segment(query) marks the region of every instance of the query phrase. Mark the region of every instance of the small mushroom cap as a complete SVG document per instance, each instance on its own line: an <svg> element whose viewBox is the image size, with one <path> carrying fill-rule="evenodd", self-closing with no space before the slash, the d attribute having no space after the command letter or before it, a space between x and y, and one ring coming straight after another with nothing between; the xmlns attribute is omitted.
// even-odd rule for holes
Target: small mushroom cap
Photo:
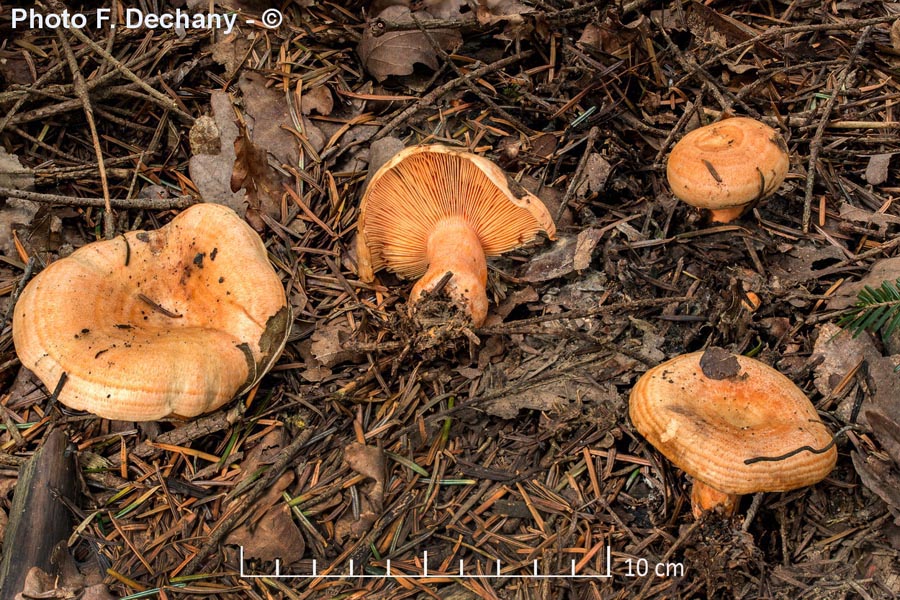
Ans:
<svg viewBox="0 0 900 600"><path fill-rule="evenodd" d="M831 443L832 437L809 400L787 377L763 363L744 356L736 356L739 374L717 380L705 375L699 362L704 352L695 352L674 358L646 372L635 385L630 396L630 417L636 429L670 461L696 479L724 493L741 495L764 491L785 491L814 484L827 476L836 463L837 452L833 445L821 454L803 450L783 460L746 463L748 459L760 457L780 457L803 447L821 450Z"/></svg>
<svg viewBox="0 0 900 600"><path fill-rule="evenodd" d="M250 387L274 364L286 341L291 322L291 312L279 277L268 262L266 250L258 235L229 208L215 204L198 204L180 213L167 225L155 231L132 231L111 240L92 243L51 264L27 285L15 307L13 326L14 343L22 364L33 371L53 391L64 373L67 377L58 398L65 405L111 419L142 421L158 419L173 414L189 417L215 409Z"/></svg>
<svg viewBox="0 0 900 600"><path fill-rule="evenodd" d="M423 145L405 148L383 165L371 179L361 201L358 229L357 255L359 276L364 281L372 281L376 271L387 268L405 278L421 278L428 266L426 251L428 238L436 223L448 217L463 216L477 234L486 256L496 256L529 242L542 230L554 240L555 225L543 202L507 176L498 166L483 157L442 145Z"/></svg>
<svg viewBox="0 0 900 600"><path fill-rule="evenodd" d="M673 148L667 161L667 177L674 196L695 207L715 210L741 206L774 193L785 179L789 166L789 158L785 142L776 130L756 120L744 117L733 117L696 129L686 134Z"/></svg>

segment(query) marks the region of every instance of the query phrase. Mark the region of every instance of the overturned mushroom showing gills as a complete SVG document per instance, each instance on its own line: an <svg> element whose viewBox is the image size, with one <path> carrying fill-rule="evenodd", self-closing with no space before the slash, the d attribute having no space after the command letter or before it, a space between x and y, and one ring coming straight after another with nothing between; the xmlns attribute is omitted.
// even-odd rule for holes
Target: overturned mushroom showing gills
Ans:
<svg viewBox="0 0 900 600"><path fill-rule="evenodd" d="M277 359L285 345L292 317L280 279L268 261L266 250L258 235L229 208L214 204L198 204L182 212L167 225L155 231L133 231L111 240L87 244L68 257L54 262L30 282L19 299L14 312L13 334L16 350L23 365L35 372L51 392L65 376L58 398L65 405L111 419L140 421L158 419L171 414L190 417L215 409L254 385Z"/></svg>
<svg viewBox="0 0 900 600"><path fill-rule="evenodd" d="M785 376L763 363L744 356L734 356L721 349L710 349L725 355L724 368L709 365L710 354L701 362L705 353L697 352L676 357L646 372L635 385L630 396L630 417L636 429L669 460L694 478L692 504L694 516L717 507L730 516L736 509L740 495L766 491L785 491L811 485L823 479L834 467L837 455L828 429L822 424L814 407L804 393Z"/></svg>
<svg viewBox="0 0 900 600"><path fill-rule="evenodd" d="M744 117L733 117L696 129L686 134L673 148L667 161L667 179L674 195L681 200L697 208L708 209L714 222L729 222L739 217L753 202L773 194L782 184L789 169L789 158L785 142L776 130L756 120Z"/></svg>
<svg viewBox="0 0 900 600"><path fill-rule="evenodd" d="M485 288L487 279L486 256L496 256L532 241L542 230L553 240L555 228L552 218L541 200L507 177L501 169L485 158L441 145L412 146L400 152L380 168L371 179L361 201L357 248L360 279L372 282L376 271L386 268L405 278L420 278L412 290L410 301L413 305L427 292L433 289L449 271L452 275L444 289L451 298L459 303L476 326L482 324L487 314L488 302Z"/></svg>

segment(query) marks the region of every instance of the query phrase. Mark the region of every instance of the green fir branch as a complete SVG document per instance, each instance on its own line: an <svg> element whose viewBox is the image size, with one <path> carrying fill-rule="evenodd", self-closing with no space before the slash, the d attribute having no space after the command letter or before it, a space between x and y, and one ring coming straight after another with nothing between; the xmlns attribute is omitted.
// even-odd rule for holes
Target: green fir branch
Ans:
<svg viewBox="0 0 900 600"><path fill-rule="evenodd" d="M873 288L868 285L858 292L856 302L849 312L838 321L838 325L852 331L854 338L864 331L879 332L885 338L900 327L900 277L896 281L884 280L879 288Z"/></svg>

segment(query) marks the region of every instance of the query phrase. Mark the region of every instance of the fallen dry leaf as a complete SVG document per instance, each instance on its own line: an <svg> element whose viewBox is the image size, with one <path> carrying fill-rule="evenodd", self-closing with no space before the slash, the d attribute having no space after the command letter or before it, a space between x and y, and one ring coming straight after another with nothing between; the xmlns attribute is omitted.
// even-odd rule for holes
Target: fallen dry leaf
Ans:
<svg viewBox="0 0 900 600"><path fill-rule="evenodd" d="M20 190L31 190L34 186L34 177L30 169L28 169L21 164L17 156L6 152L7 151L0 145L0 187L10 188Z"/></svg>
<svg viewBox="0 0 900 600"><path fill-rule="evenodd" d="M225 76L230 79L242 65L243 61L247 58L252 41L248 36L236 30L227 35L222 31L216 30L216 41L212 46L212 59L225 68Z"/></svg>
<svg viewBox="0 0 900 600"><path fill-rule="evenodd" d="M859 453L854 451L851 455L853 464L861 480L866 487L877 495L889 505L895 509L900 509L900 476L890 463L871 454L864 457Z"/></svg>
<svg viewBox="0 0 900 600"><path fill-rule="evenodd" d="M115 598L104 584L94 584L96 585L91 585L83 589L79 600L114 600Z"/></svg>
<svg viewBox="0 0 900 600"><path fill-rule="evenodd" d="M875 226L877 230L882 230L892 223L900 223L900 217L885 213L871 211L863 208L856 207L846 202L841 202L839 209L840 215L842 219L863 223L868 226Z"/></svg>
<svg viewBox="0 0 900 600"><path fill-rule="evenodd" d="M282 492L292 484L295 478L293 471L287 470L252 506L252 511L244 521L228 534L225 543L243 546L245 556L270 561L277 558L287 565L302 559L305 548L305 543L299 529L293 521L290 508L282 500ZM255 475L262 466L273 461L284 446L284 429L276 429L267 434L247 455L241 465L242 471L242 482ZM240 502L239 498L232 502Z"/></svg>
<svg viewBox="0 0 900 600"><path fill-rule="evenodd" d="M577 246L577 237L570 235L559 235L557 240L546 249L541 251L529 261L524 271L519 277L526 282L537 283L551 280L564 276L573 271L573 259L575 250Z"/></svg>
<svg viewBox="0 0 900 600"><path fill-rule="evenodd" d="M352 512L346 513L338 520L335 526L336 535L342 538L349 536L353 538L358 538L367 533L383 511L383 507L385 472L384 457L383 451L379 448L352 442L344 448L344 459L352 470L368 479L360 488L359 500L360 508L358 520Z"/></svg>
<svg viewBox="0 0 900 600"><path fill-rule="evenodd" d="M606 389L599 389L594 385L569 378L553 380L527 388L486 403L484 409L488 414L505 419L514 419L522 409L551 412L561 421L573 420L582 414L582 404L598 402L605 398Z"/></svg>
<svg viewBox="0 0 900 600"><path fill-rule="evenodd" d="M893 415L900 414L900 377L895 370L899 361L900 357L884 357L874 344L870 335L866 332L854 338L851 332L842 329L833 323L825 323L819 329L811 360L823 359L816 367L814 373L814 384L819 392L826 395L833 391L838 384L860 361L864 361L865 368L858 375L866 377L871 393L866 395L859 409L859 422L867 426L866 415L871 412L879 412L885 415ZM849 419L851 410L854 410L855 398L851 394L838 407L837 412L844 418Z"/></svg>
<svg viewBox="0 0 900 600"><path fill-rule="evenodd" d="M403 142L397 138L390 135L372 142L369 148L368 164L368 168L366 180L364 184L364 189L378 169L395 155L405 148Z"/></svg>
<svg viewBox="0 0 900 600"><path fill-rule="evenodd" d="M264 231L266 222L262 219L262 214L273 216L280 215L282 187L280 179L268 164L265 150L257 146L251 140L244 127L234 144L236 157L230 183L232 193L242 189L246 192L247 204L245 219L258 231Z"/></svg>
<svg viewBox="0 0 900 600"><path fill-rule="evenodd" d="M843 309L856 304L858 292L866 286L877 288L881 286L884 281L896 281L900 276L900 256L877 261L871 267L869 273L856 282L844 283L828 301L828 309Z"/></svg>
<svg viewBox="0 0 900 600"><path fill-rule="evenodd" d="M693 1L688 4L686 14L688 27L694 35L701 39L707 40L723 48L743 42L755 36L758 32L741 21L719 12L703 3ZM779 54L762 42L755 46L762 57L769 58L778 58Z"/></svg>
<svg viewBox="0 0 900 600"><path fill-rule="evenodd" d="M268 87L266 78L259 74L250 72L242 72L237 85L242 93L246 119L253 143L269 152L280 164L298 165L300 153L300 142L297 136L288 130L295 128L284 93L277 89ZM305 138L310 147L317 152L321 151L325 144L325 137L321 130L308 118L300 115L302 130L298 132Z"/></svg>
<svg viewBox="0 0 900 600"><path fill-rule="evenodd" d="M196 119L189 132L189 142L192 155L203 154L215 155L221 153L221 135L214 118L210 116L205 115Z"/></svg>
<svg viewBox="0 0 900 600"><path fill-rule="evenodd" d="M375 15L379 15L390 6L398 6L410 8L414 5L421 8L437 19L456 19L462 16L461 9L464 4L464 0L375 0L370 6L370 14Z"/></svg>
<svg viewBox="0 0 900 600"><path fill-rule="evenodd" d="M304 89L301 99L301 112L305 115L309 115L314 111L321 115L325 116L330 115L334 106L334 102L332 94L328 86L323 84L309 89Z"/></svg>
<svg viewBox="0 0 900 600"><path fill-rule="evenodd" d="M889 171L890 161L893 155L892 153L872 155L869 159L865 172L865 176L866 182L872 185L879 185L883 183L887 180Z"/></svg>
<svg viewBox="0 0 900 600"><path fill-rule="evenodd" d="M597 193L603 191L606 185L607 180L612 171L612 167L608 161L598 153L591 153L587 160L581 181L578 184L575 191L577 196L582 199L590 193Z"/></svg>
<svg viewBox="0 0 900 600"><path fill-rule="evenodd" d="M6 256L15 256L15 248L12 236L13 230L31 224L39 208L39 204L35 202L13 198L5 199L0 212L0 247ZM30 170L22 166L17 156L6 152L4 148L0 145L0 186L20 190L31 190L34 186L34 178Z"/></svg>
<svg viewBox="0 0 900 600"><path fill-rule="evenodd" d="M890 38L893 49L897 52L900 52L900 19L897 19L892 23L890 31Z"/></svg>
<svg viewBox="0 0 900 600"><path fill-rule="evenodd" d="M351 333L349 326L344 322L333 320L318 326L311 336L312 343L310 350L312 355L320 365L330 369L340 363L358 358L358 353L345 349L344 345Z"/></svg>
<svg viewBox="0 0 900 600"><path fill-rule="evenodd" d="M599 23L588 23L582 33L577 42L579 46L612 55L617 55L623 48L627 49L638 36L638 32L634 30L623 29L608 19Z"/></svg>
<svg viewBox="0 0 900 600"><path fill-rule="evenodd" d="M227 536L226 543L243 547L245 557L268 561L280 560L281 564L288 565L303 559L305 543L301 534L291 515L291 508L283 503L269 509L259 516L255 510L253 516Z"/></svg>
<svg viewBox="0 0 900 600"><path fill-rule="evenodd" d="M5 82L6 86L4 89L9 89L9 86L16 85L28 85L34 82L31 71L29 68L29 63L24 56L25 52L21 52L0 51L0 82Z"/></svg>
<svg viewBox="0 0 900 600"><path fill-rule="evenodd" d="M881 357L866 333L854 338L851 332L845 331L833 323L827 323L821 326L813 350L812 359L822 358L821 362L814 369L814 383L817 390L824 395L830 394L843 378L863 359L875 360Z"/></svg>
<svg viewBox="0 0 900 600"><path fill-rule="evenodd" d="M523 15L533 12L534 9L516 0L474 0L475 6L474 8L478 22L484 25L492 25L502 21L506 21L514 24L523 22Z"/></svg>
<svg viewBox="0 0 900 600"><path fill-rule="evenodd" d="M490 326L500 323L518 306L531 302L535 302L539 300L537 292L532 286L528 285L523 288L517 289L510 294L495 308L491 310L485 322L485 326Z"/></svg>
<svg viewBox="0 0 900 600"><path fill-rule="evenodd" d="M883 409L877 408L865 411L865 417L873 431L873 435L885 451L889 455L896 465L900 466L900 424L891 416L885 413Z"/></svg>
<svg viewBox="0 0 900 600"><path fill-rule="evenodd" d="M193 155L188 163L191 179L205 201L218 203L229 207L242 216L246 213L246 193L242 190L235 192L231 191L230 184L236 158L234 145L239 133L238 128L234 120L234 112L229 95L222 91L213 91L210 99L214 128L201 117L198 131L195 133L193 127L189 137L194 138L191 143ZM218 142L212 139L215 131L218 135ZM218 147L218 152L213 151Z"/></svg>
<svg viewBox="0 0 900 600"><path fill-rule="evenodd" d="M772 283L773 288L794 288L797 284L813 279L818 279L829 274L829 266L847 257L839 249L832 245L823 246L801 243L786 247L774 258L770 274L774 275Z"/></svg>
<svg viewBox="0 0 900 600"><path fill-rule="evenodd" d="M371 480L371 486L367 492L380 512L383 503L385 474L384 454L381 448L361 444L354 442L344 448L344 459L353 471Z"/></svg>
<svg viewBox="0 0 900 600"><path fill-rule="evenodd" d="M576 43L579 46L586 48L591 48L597 50L603 50L604 39L609 37L600 26L594 23L588 23L585 27Z"/></svg>
<svg viewBox="0 0 900 600"><path fill-rule="evenodd" d="M27 573L23 589L15 596L15 600L30 600L37 597L38 598L46 592L55 589L54 580L55 578L48 574L38 567L32 567Z"/></svg>
<svg viewBox="0 0 900 600"><path fill-rule="evenodd" d="M557 293L545 295L543 299L547 310L557 310L560 306L570 310L597 307L600 296L609 288L608 277L605 273L592 270L586 272L572 282L561 287Z"/></svg>
<svg viewBox="0 0 900 600"><path fill-rule="evenodd" d="M634 327L643 333L642 339L640 344L636 350L644 359L649 364L655 364L663 362L667 357L661 348L665 342L665 337L659 334L658 330L651 322L639 319L632 316L628 319Z"/></svg>
<svg viewBox="0 0 900 600"><path fill-rule="evenodd" d="M575 271L583 271L589 267L593 256L594 251L602 236L602 230L595 228L587 228L578 234L574 254L572 258L572 266Z"/></svg>
<svg viewBox="0 0 900 600"><path fill-rule="evenodd" d="M419 31L391 31L375 38L367 27L357 50L367 71L380 82L392 75L404 76L412 74L416 63L424 64L434 71L439 65L437 54L425 34ZM399 23L413 23L415 19L424 20L434 18L428 12L420 11L413 13L405 6L389 6L377 16L386 20ZM463 42L459 31L438 29L429 31L430 36L439 47L446 51L452 51Z"/></svg>
<svg viewBox="0 0 900 600"><path fill-rule="evenodd" d="M23 588L20 592L15 595L14 600L33 600L42 598L53 599L108 600L114 600L115 596L111 594L105 585L101 583L87 584L84 577L75 570L75 572L60 576L51 575L36 567L32 567L27 573Z"/></svg>
<svg viewBox="0 0 900 600"><path fill-rule="evenodd" d="M586 269L590 264L594 251L602 236L601 230L594 228L589 228L584 230L576 236L566 236L560 235L558 240L547 249L536 255L528 264L520 278L525 281L533 283L547 281L562 277L576 270L580 271Z"/></svg>

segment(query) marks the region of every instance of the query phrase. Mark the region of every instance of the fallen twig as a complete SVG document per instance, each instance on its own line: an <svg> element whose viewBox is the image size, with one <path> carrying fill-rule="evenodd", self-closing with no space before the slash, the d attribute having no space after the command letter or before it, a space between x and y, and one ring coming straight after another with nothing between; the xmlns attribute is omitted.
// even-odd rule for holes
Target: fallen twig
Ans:
<svg viewBox="0 0 900 600"><path fill-rule="evenodd" d="M96 207L102 208L107 204L103 198L66 196L33 192L8 188L0 187L0 196L2 196L58 205ZM186 208L198 202L193 196L184 195L168 199L135 198L127 199L109 198L110 207L118 209L155 210L166 210Z"/></svg>
<svg viewBox="0 0 900 600"><path fill-rule="evenodd" d="M595 126L591 128L587 136L583 153L576 170L567 189L564 197L555 215L555 221L559 222L581 181L591 152L600 132L599 128Z"/></svg>
<svg viewBox="0 0 900 600"><path fill-rule="evenodd" d="M114 234L114 225L106 167L97 129L92 106L89 98L84 78L68 40L62 30L57 30L57 35L62 47L73 78L74 92L81 103L84 111L98 165L98 169L104 202L103 225L105 239L111 239ZM53 4L59 6L57 2Z"/></svg>
<svg viewBox="0 0 900 600"><path fill-rule="evenodd" d="M480 68L471 71L446 83L421 98L414 104L405 109L383 126L372 139L376 140L384 137L422 108L433 104L444 95L463 84L465 80L473 80L516 63L532 55L533 51L527 50L505 58Z"/></svg>
<svg viewBox="0 0 900 600"><path fill-rule="evenodd" d="M811 207L815 178L818 167L819 155L823 145L822 138L840 90L844 88L851 72L852 65L858 57L874 25L870 25L862 31L848 59L844 72L832 91L824 107L816 130L810 144L809 157L805 187L804 204L801 223L803 232L808 234L811 218Z"/></svg>
<svg viewBox="0 0 900 600"><path fill-rule="evenodd" d="M279 453L277 458L263 476L258 479L242 498L237 501L233 510L216 524L206 541L182 571L184 575L189 575L194 573L206 557L217 549L222 541L238 522L245 517L248 510L263 493L268 490L294 460L309 442L313 432L313 429L305 429L286 447Z"/></svg>

